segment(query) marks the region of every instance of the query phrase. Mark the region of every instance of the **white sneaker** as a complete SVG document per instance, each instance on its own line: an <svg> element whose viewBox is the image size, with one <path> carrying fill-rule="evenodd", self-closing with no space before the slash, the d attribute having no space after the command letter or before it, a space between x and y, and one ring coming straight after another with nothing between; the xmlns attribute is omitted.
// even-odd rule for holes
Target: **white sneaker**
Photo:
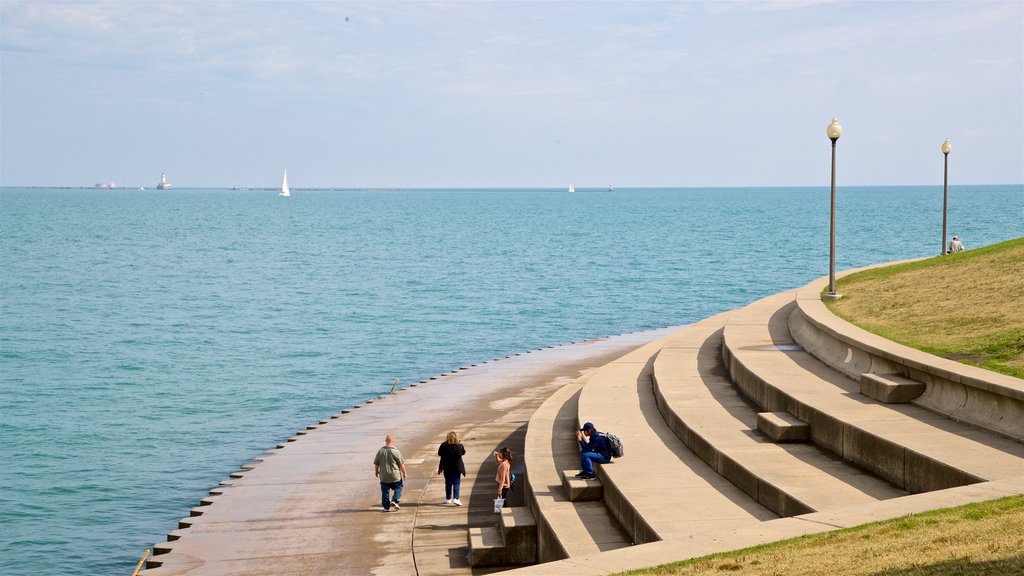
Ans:
<svg viewBox="0 0 1024 576"><path fill-rule="evenodd" d="M453 501L454 505L458 506L462 506L462 504L460 500L458 499L453 499Z"/></svg>
<svg viewBox="0 0 1024 576"><path fill-rule="evenodd" d="M445 504L448 505L452 505L452 503L453 503L451 499L446 499Z"/></svg>

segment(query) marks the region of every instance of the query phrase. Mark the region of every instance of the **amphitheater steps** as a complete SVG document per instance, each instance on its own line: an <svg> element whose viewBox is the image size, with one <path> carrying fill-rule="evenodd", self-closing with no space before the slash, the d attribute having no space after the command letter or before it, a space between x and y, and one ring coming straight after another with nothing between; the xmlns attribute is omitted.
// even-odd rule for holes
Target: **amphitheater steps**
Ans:
<svg viewBox="0 0 1024 576"><path fill-rule="evenodd" d="M623 438L626 456L596 468L603 503L638 545L576 555L556 562L516 569L512 574L603 574L693 557L1018 493L1024 489L1024 443L1011 433L1021 427L1016 422L1001 422L1017 411L1016 382L969 385L993 395L1009 390L1007 409L987 398L976 403L1002 423L985 430L922 407L931 390L916 398L924 362L914 357L910 381L903 370L892 370L901 360L870 358L841 334L842 357L827 364L804 351L790 334L796 291L790 291L684 328L591 372L572 392L578 392L575 422L554 428L568 434L586 420ZM836 364L869 367L887 376L866 386L861 384L861 371L838 370ZM764 429L781 438L802 428L810 441L790 443L771 441ZM817 339L809 322L802 322L804 334ZM563 458L573 459L578 451L572 445ZM563 420L572 403L562 402ZM862 386L883 401L862 394Z"/></svg>
<svg viewBox="0 0 1024 576"><path fill-rule="evenodd" d="M678 331L668 338L654 364L654 385L660 411L677 436L715 470L760 503L781 516L791 516L902 496L906 493L844 462L814 445L799 443L776 444L758 430L758 411L743 398L728 379L721 361L722 333L730 314L722 314ZM782 422L783 418L776 414L763 419Z"/></svg>
<svg viewBox="0 0 1024 576"><path fill-rule="evenodd" d="M578 422L592 421L599 430L617 434L624 441L626 454L612 463L595 467L603 486L604 503L637 544L657 541L686 539L710 530L740 530L750 528L777 517L711 468L683 444L659 413L652 386L653 361L666 340L662 338L594 371L580 393Z"/></svg>
<svg viewBox="0 0 1024 576"><path fill-rule="evenodd" d="M630 546L631 541L601 501L570 501L562 485L562 470L578 466L579 460L574 434L576 425L579 394L590 375L586 375L557 391L540 406L530 419L526 434L524 456L526 471L526 500L536 520L538 537L537 554L539 563L603 552Z"/></svg>
<svg viewBox="0 0 1024 576"><path fill-rule="evenodd" d="M953 421L946 417L910 404L884 404L860 394L860 384L820 362L797 345L789 333L789 316L795 309L794 290L764 299L731 314L724 328L723 355L733 382L763 411L784 411L809 424L812 441L849 462L911 493L916 493L1017 476L1024 472L1024 445L986 431Z"/></svg>

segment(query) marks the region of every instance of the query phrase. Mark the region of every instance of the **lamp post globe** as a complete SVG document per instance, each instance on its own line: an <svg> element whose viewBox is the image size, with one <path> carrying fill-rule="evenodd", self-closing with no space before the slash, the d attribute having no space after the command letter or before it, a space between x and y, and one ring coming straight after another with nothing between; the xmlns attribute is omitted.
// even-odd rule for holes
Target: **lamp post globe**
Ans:
<svg viewBox="0 0 1024 576"><path fill-rule="evenodd" d="M842 133L842 126L838 122L836 117L834 117L830 123L826 128L827 135L829 139L833 141L833 144L841 137Z"/></svg>
<svg viewBox="0 0 1024 576"><path fill-rule="evenodd" d="M826 128L827 137L831 140L832 150L831 181L830 222L829 267L829 284L827 298L833 300L840 298L835 289L835 232L836 224L835 211L836 189L836 143L842 134L842 127L834 116L832 121Z"/></svg>
<svg viewBox="0 0 1024 576"><path fill-rule="evenodd" d="M946 254L947 218L948 196L948 156L952 148L950 141L946 138L940 149L944 156L944 173L943 196L942 236L942 243L940 247L940 255Z"/></svg>

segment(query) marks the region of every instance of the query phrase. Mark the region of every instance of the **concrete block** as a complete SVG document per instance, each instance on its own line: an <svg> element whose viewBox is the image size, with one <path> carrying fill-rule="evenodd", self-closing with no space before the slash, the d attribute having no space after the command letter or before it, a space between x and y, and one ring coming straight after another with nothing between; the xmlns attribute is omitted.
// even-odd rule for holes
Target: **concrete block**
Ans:
<svg viewBox="0 0 1024 576"><path fill-rule="evenodd" d="M500 527L494 526L470 528L468 532L469 562L471 566L495 566L504 564L505 549Z"/></svg>
<svg viewBox="0 0 1024 576"><path fill-rule="evenodd" d="M757 428L774 442L807 442L810 438L810 425L786 412L762 412L757 415Z"/></svg>
<svg viewBox="0 0 1024 576"><path fill-rule="evenodd" d="M575 474L579 472L578 470L566 470L562 472L562 485L570 501L600 501L604 498L603 485L599 479L588 479L576 478Z"/></svg>
<svg viewBox="0 0 1024 576"><path fill-rule="evenodd" d="M505 564L534 564L537 560L537 524L530 510L525 507L510 507L502 509L501 520L501 528L505 550Z"/></svg>
<svg viewBox="0 0 1024 576"><path fill-rule="evenodd" d="M499 527L471 527L468 532L468 557L470 565L475 567L532 564L537 560L537 525L529 509L522 507L515 507L502 509Z"/></svg>
<svg viewBox="0 0 1024 576"><path fill-rule="evenodd" d="M863 373L860 378L860 393L885 404L907 403L921 395L925 390L925 384L914 380L893 374L885 374Z"/></svg>

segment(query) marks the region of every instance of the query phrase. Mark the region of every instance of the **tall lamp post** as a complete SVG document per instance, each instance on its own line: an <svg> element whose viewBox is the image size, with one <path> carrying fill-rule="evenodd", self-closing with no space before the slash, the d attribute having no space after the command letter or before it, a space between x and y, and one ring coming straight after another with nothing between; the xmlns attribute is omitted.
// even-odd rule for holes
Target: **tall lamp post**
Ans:
<svg viewBox="0 0 1024 576"><path fill-rule="evenodd" d="M832 144L831 194L830 215L830 237L829 260L829 285L828 292L825 296L825 300L835 300L841 297L836 293L835 284L835 234L836 222L835 211L836 189L836 143L842 133L842 127L834 117L826 129L826 133Z"/></svg>
<svg viewBox="0 0 1024 576"><path fill-rule="evenodd" d="M948 192L948 156L952 147L947 137L941 146L941 150L944 156L944 174L943 197L942 235L942 244L940 248L940 255L946 254L947 220Z"/></svg>

